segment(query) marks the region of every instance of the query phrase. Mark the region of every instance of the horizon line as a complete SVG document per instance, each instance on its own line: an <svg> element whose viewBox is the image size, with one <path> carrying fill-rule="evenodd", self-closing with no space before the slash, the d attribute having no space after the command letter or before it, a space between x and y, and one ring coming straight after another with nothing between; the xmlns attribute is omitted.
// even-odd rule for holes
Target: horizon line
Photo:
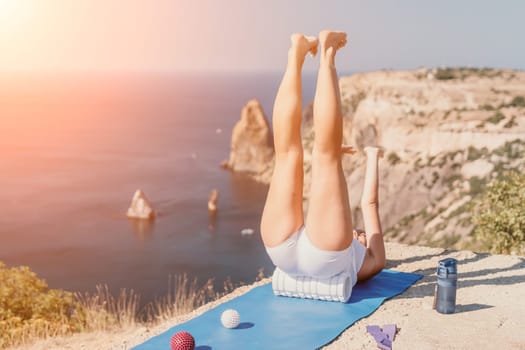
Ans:
<svg viewBox="0 0 525 350"><path fill-rule="evenodd" d="M245 69L232 70L228 69L204 69L200 70L196 69L111 69L107 68L95 69L4 69L0 68L0 74L27 75L46 75L50 74L69 75L78 75L89 74L104 75L108 74L127 75L141 75L145 74L149 75L166 74L194 75L205 74L223 75L234 74L283 74L285 69L255 69L251 70ZM360 73L388 71L415 71L423 69L479 69L502 70L525 71L525 68L502 67L494 66L467 66L463 65L445 66L427 66L421 65L421 66L410 68L400 68L388 67L369 69L360 69L348 70L344 69L338 70L338 75L344 75ZM316 74L318 69L306 69L301 72L304 74Z"/></svg>

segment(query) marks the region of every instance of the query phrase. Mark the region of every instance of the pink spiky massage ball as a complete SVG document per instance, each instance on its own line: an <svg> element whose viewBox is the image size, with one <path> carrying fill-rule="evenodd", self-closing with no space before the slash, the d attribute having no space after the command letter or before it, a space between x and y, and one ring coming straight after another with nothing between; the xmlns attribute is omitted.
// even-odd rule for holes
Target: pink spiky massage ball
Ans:
<svg viewBox="0 0 525 350"><path fill-rule="evenodd" d="M192 335L188 332L184 331L181 331L176 333L171 337L170 344L172 350L194 350L195 346L195 341Z"/></svg>

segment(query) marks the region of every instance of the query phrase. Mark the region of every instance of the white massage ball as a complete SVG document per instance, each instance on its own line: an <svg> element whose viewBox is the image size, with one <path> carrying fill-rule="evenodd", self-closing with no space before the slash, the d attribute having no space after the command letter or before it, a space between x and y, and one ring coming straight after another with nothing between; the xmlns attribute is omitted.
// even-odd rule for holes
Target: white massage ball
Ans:
<svg viewBox="0 0 525 350"><path fill-rule="evenodd" d="M238 312L236 310L232 309L227 309L222 313L221 318L221 322L224 327L232 329L232 328L236 328L240 323L240 316Z"/></svg>

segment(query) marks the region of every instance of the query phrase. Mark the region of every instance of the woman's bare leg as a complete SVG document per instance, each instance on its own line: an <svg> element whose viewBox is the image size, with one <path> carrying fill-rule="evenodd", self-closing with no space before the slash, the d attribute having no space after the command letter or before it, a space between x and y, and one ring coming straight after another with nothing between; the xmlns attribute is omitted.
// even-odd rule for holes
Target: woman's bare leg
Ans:
<svg viewBox="0 0 525 350"><path fill-rule="evenodd" d="M337 50L346 44L346 33L340 32L322 31L320 35L320 62L316 92L314 102L314 127L315 137L312 155L312 178L308 216L306 222L306 233L314 245L323 250L338 251L348 248L353 240L351 215L347 187L342 168L341 158L342 154L342 113L338 80L335 65L335 55Z"/></svg>
<svg viewBox="0 0 525 350"><path fill-rule="evenodd" d="M367 244L366 243L367 250L363 264L358 274L358 279L363 280L371 277L382 270L385 266L386 261L384 244L382 231L379 217L378 188L378 158L383 156L383 152L379 149L375 147L366 147L365 152L367 156L367 161L363 193L361 201Z"/></svg>
<svg viewBox="0 0 525 350"><path fill-rule="evenodd" d="M275 166L261 221L261 233L264 245L268 247L275 247L287 239L303 225L304 221L302 202L303 198L303 152L301 140L301 113L302 95L301 70L306 54L310 51L314 56L317 51L318 39L311 37L307 37L301 34L292 34L291 39L291 47L288 53L288 64L277 94L274 105L273 116L274 143L276 152L275 161Z"/></svg>

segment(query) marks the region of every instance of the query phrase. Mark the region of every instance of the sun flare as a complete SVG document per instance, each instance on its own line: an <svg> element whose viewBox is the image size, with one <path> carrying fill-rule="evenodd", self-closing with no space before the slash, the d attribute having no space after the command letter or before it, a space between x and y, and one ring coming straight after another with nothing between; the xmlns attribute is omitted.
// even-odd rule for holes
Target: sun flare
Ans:
<svg viewBox="0 0 525 350"><path fill-rule="evenodd" d="M26 0L0 0L0 30L9 32L17 30L18 28L23 22L27 18L28 12L28 6L30 1Z"/></svg>

